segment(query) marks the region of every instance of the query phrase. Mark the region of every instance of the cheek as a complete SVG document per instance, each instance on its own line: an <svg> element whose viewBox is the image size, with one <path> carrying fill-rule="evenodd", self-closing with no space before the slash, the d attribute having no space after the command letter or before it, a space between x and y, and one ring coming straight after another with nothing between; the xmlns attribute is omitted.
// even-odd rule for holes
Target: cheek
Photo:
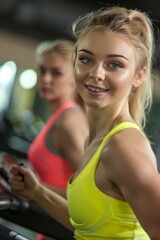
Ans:
<svg viewBox="0 0 160 240"><path fill-rule="evenodd" d="M75 68L75 78L76 82L80 82L84 80L82 79L85 79L86 75L86 72L84 68L77 66Z"/></svg>
<svg viewBox="0 0 160 240"><path fill-rule="evenodd" d="M132 82L132 80L133 76L129 73L131 72L126 71L122 71L124 72L118 73L113 77L111 83L112 81L113 86L115 86L115 88L122 88L120 87L124 88L130 86L131 86Z"/></svg>

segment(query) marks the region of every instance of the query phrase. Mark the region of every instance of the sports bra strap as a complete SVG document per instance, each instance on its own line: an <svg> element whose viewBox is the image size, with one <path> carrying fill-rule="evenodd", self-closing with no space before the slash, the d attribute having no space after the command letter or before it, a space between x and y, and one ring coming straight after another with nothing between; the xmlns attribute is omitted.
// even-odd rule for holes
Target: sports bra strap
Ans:
<svg viewBox="0 0 160 240"><path fill-rule="evenodd" d="M114 127L105 137L101 143L98 149L97 148L97 152L98 152L100 153L107 140L113 135L118 132L124 129L129 128L134 128L138 129L143 133L139 126L137 124L130 122L123 122L119 124Z"/></svg>

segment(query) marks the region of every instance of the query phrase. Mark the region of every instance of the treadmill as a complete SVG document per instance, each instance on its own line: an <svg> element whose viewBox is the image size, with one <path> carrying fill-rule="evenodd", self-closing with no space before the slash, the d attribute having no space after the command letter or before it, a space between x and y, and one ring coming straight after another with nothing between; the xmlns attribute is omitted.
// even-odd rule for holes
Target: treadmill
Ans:
<svg viewBox="0 0 160 240"><path fill-rule="evenodd" d="M73 232L70 231L58 222L48 214L42 209L35 204L32 203L25 199L18 196L11 191L10 186L7 181L7 175L2 167L0 169L0 218L4 219L31 230L36 232L41 233L49 237L58 239L59 240L74 240ZM0 225L0 240L28 240L27 237L23 236L1 224Z"/></svg>

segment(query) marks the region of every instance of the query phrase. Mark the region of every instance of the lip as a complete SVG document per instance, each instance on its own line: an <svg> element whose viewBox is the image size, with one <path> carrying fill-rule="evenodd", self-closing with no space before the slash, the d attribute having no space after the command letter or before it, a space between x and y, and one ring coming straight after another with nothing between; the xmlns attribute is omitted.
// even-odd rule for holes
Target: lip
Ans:
<svg viewBox="0 0 160 240"><path fill-rule="evenodd" d="M85 84L85 86L89 94L96 96L100 96L103 95L111 89L108 89L100 87L93 85L89 85Z"/></svg>
<svg viewBox="0 0 160 240"><path fill-rule="evenodd" d="M49 92L49 88L45 87L42 87L40 88L41 92L46 93L47 93Z"/></svg>

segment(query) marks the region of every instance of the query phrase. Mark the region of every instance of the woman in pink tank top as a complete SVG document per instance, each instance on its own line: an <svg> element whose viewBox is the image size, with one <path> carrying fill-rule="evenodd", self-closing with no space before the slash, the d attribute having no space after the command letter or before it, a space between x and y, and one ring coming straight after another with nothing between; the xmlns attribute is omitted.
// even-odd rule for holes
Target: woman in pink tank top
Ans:
<svg viewBox="0 0 160 240"><path fill-rule="evenodd" d="M38 79L38 91L41 98L49 103L50 117L40 132L31 145L28 154L28 161L35 171L42 182L55 191L64 197L66 197L66 189L68 180L77 168L82 155L84 151L85 140L88 135L88 125L86 115L86 108L84 103L75 88L74 70L73 69L72 55L74 47L74 42L67 40L56 40L52 42L46 41L41 43L37 46L36 53L36 58ZM48 240L49 238L38 233L38 239Z"/></svg>
<svg viewBox="0 0 160 240"><path fill-rule="evenodd" d="M77 168L81 157L83 153L85 140L88 134L87 120L85 112L86 110L82 100L78 99L78 95L75 89L75 86L72 61L72 54L74 46L73 42L66 40L57 40L53 42L42 42L37 48L36 55L38 78L38 90L41 97L48 102L51 116L39 134L33 142L28 153L28 159L36 172L37 172L41 180L51 188L65 197L67 184L69 178ZM41 239L47 239L44 235Z"/></svg>

